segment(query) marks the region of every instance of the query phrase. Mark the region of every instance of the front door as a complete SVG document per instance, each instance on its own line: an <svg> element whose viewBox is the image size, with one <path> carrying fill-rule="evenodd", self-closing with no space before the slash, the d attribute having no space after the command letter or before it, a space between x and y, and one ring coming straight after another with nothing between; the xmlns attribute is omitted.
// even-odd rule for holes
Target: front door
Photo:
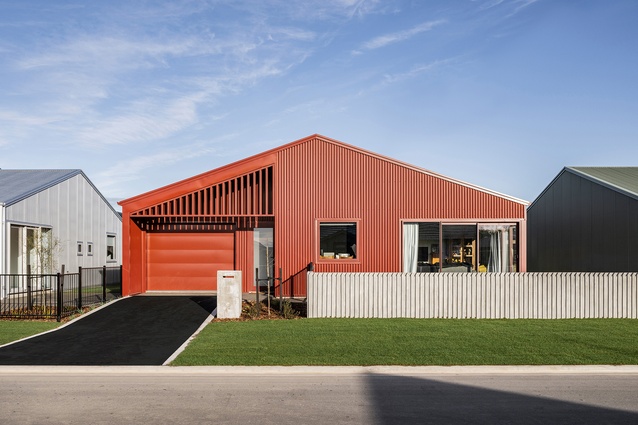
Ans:
<svg viewBox="0 0 638 425"><path fill-rule="evenodd" d="M258 279L264 280L260 282L260 286L266 286L266 279L273 278L274 258L274 243L273 228L256 228L254 231L254 262L257 273ZM273 284L271 280L269 284Z"/></svg>

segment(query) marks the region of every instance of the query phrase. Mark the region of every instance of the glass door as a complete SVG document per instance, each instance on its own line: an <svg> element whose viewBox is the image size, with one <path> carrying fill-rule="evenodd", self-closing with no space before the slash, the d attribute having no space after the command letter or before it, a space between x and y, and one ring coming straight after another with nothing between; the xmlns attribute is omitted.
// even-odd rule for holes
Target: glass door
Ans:
<svg viewBox="0 0 638 425"><path fill-rule="evenodd" d="M468 272L476 270L476 247L477 225L448 225L444 224L442 227L442 252L443 256L442 263L442 272Z"/></svg>
<svg viewBox="0 0 638 425"><path fill-rule="evenodd" d="M265 280L260 282L260 286L266 286L266 282L265 279L271 279L274 275L274 235L273 228L256 228L254 231L254 266L257 270L257 278ZM272 285L272 280L270 280L268 284Z"/></svg>

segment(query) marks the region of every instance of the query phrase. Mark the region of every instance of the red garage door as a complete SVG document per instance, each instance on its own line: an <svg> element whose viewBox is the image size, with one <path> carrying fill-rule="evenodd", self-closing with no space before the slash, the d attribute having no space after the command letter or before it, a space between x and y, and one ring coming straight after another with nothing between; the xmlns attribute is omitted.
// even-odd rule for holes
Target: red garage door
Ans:
<svg viewBox="0 0 638 425"><path fill-rule="evenodd" d="M234 270L234 233L148 233L147 256L147 291L177 290L181 291L198 290L217 290L217 270Z"/></svg>

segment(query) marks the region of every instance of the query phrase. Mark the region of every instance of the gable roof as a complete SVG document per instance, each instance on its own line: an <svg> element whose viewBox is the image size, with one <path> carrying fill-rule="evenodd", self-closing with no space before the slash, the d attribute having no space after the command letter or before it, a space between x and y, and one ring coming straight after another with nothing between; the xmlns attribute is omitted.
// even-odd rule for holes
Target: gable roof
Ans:
<svg viewBox="0 0 638 425"><path fill-rule="evenodd" d="M83 172L78 169L42 170L8 170L0 169L0 203L4 203L7 207L55 185Z"/></svg>
<svg viewBox="0 0 638 425"><path fill-rule="evenodd" d="M529 206L528 210L532 209L536 204L544 195L564 173L569 173L580 177L609 189L638 200L638 167L582 167L566 166L560 172L545 188Z"/></svg>
<svg viewBox="0 0 638 425"><path fill-rule="evenodd" d="M638 167L565 167L575 174L608 188L624 194L638 200Z"/></svg>
<svg viewBox="0 0 638 425"><path fill-rule="evenodd" d="M529 202L468 183L448 177L384 156L349 144L317 134L312 135L220 167L150 191L135 196L118 202L119 206L129 205L133 211L151 206L155 196L161 195L165 199L182 195L188 191L194 190L195 185L199 189L203 185L210 184L232 176L268 165L272 165L278 153L304 143L314 142L318 141L331 144L388 162L425 174L442 179L446 181L464 186L527 206Z"/></svg>
<svg viewBox="0 0 638 425"><path fill-rule="evenodd" d="M108 201L88 178L81 169L16 169L12 170L0 169L0 203L8 207L78 175L82 176L117 216L121 219L121 215Z"/></svg>

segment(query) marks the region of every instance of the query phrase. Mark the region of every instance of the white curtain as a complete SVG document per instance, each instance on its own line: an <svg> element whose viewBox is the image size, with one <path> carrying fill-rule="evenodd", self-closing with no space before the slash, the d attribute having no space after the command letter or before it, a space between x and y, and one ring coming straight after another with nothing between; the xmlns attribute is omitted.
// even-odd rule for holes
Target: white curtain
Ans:
<svg viewBox="0 0 638 425"><path fill-rule="evenodd" d="M418 246L419 240L419 223L405 223L403 227L403 271L407 273L415 273L417 270Z"/></svg>
<svg viewBox="0 0 638 425"><path fill-rule="evenodd" d="M489 260L487 270L489 272L502 272L501 245L501 240L500 235L502 232L498 230L490 230L490 247Z"/></svg>
<svg viewBox="0 0 638 425"><path fill-rule="evenodd" d="M510 272L512 267L513 262L510 244L510 225L480 225L480 233L487 233L489 236L489 257L487 265L487 272Z"/></svg>

